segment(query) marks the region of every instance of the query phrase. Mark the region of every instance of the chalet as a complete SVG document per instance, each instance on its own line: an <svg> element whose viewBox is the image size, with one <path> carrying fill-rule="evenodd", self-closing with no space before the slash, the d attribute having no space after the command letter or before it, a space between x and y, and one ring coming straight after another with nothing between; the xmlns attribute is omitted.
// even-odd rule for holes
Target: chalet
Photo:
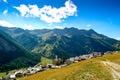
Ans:
<svg viewBox="0 0 120 80"><path fill-rule="evenodd" d="M74 56L73 58L72 56L69 60L73 63L75 60Z"/></svg>
<svg viewBox="0 0 120 80"><path fill-rule="evenodd" d="M89 59L93 58L93 54L88 54Z"/></svg>
<svg viewBox="0 0 120 80"><path fill-rule="evenodd" d="M103 54L111 54L115 52L113 51L108 51Z"/></svg>
<svg viewBox="0 0 120 80"><path fill-rule="evenodd" d="M8 75L4 76L2 80L16 80L16 78L15 74L9 74L11 73L7 74Z"/></svg>
<svg viewBox="0 0 120 80"><path fill-rule="evenodd" d="M78 61L79 59L79 57L77 55L74 59L74 61Z"/></svg>
<svg viewBox="0 0 120 80"><path fill-rule="evenodd" d="M87 55L83 55L79 57L82 59L80 60L84 60L89 59L89 56Z"/></svg>
<svg viewBox="0 0 120 80"><path fill-rule="evenodd" d="M55 66L52 64L47 64L47 68L53 68Z"/></svg>
<svg viewBox="0 0 120 80"><path fill-rule="evenodd" d="M11 79L16 80L16 75L14 74L12 74L8 77Z"/></svg>
<svg viewBox="0 0 120 80"><path fill-rule="evenodd" d="M100 52L94 52L92 53L94 58L102 56L102 53Z"/></svg>
<svg viewBox="0 0 120 80"><path fill-rule="evenodd" d="M64 67L68 65L66 64L63 64L59 66Z"/></svg>
<svg viewBox="0 0 120 80"><path fill-rule="evenodd" d="M61 66L54 66L57 68L61 68Z"/></svg>
<svg viewBox="0 0 120 80"><path fill-rule="evenodd" d="M74 62L78 62L81 61L81 56L77 56L74 58Z"/></svg>
<svg viewBox="0 0 120 80"><path fill-rule="evenodd" d="M69 65L73 63L70 59L68 59L63 63Z"/></svg>
<svg viewBox="0 0 120 80"><path fill-rule="evenodd" d="M25 71L20 70L15 72L16 77L24 77L25 73Z"/></svg>
<svg viewBox="0 0 120 80"><path fill-rule="evenodd" d="M31 67L27 69L27 73L28 72L27 74L33 74L37 72L36 71L34 67L32 69Z"/></svg>

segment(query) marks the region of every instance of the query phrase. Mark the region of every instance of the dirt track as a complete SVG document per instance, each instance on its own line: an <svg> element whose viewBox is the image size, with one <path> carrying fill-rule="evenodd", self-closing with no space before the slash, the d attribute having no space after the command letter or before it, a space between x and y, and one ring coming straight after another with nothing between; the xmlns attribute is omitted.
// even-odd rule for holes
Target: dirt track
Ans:
<svg viewBox="0 0 120 80"><path fill-rule="evenodd" d="M120 65L115 63L106 61L102 61L102 62L109 70L112 75L114 80L120 80Z"/></svg>

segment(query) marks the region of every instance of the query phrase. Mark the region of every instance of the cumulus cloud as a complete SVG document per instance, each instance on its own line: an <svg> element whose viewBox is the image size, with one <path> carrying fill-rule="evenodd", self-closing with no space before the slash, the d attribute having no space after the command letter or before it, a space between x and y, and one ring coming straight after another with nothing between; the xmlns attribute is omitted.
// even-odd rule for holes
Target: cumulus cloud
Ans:
<svg viewBox="0 0 120 80"><path fill-rule="evenodd" d="M21 14L21 16L28 17L38 17L42 20L48 23L50 23L57 22L55 23L60 22L64 19L70 16L72 16L76 15L77 10L77 6L70 0L67 0L64 5L63 7L58 8L50 6L45 5L44 7L40 8L36 5L26 5L22 4L18 7L15 6L14 8L16 8Z"/></svg>
<svg viewBox="0 0 120 80"><path fill-rule="evenodd" d="M3 15L7 14L8 10L5 10L3 13Z"/></svg>
<svg viewBox="0 0 120 80"><path fill-rule="evenodd" d="M25 29L32 30L34 29L34 27L30 25L25 24L23 28Z"/></svg>
<svg viewBox="0 0 120 80"><path fill-rule="evenodd" d="M2 20L0 20L0 26L10 27L14 27L15 26L10 23L6 21Z"/></svg>
<svg viewBox="0 0 120 80"><path fill-rule="evenodd" d="M29 9L26 5L22 4L21 3L20 7L13 7L20 11L21 15L24 16L29 13Z"/></svg>

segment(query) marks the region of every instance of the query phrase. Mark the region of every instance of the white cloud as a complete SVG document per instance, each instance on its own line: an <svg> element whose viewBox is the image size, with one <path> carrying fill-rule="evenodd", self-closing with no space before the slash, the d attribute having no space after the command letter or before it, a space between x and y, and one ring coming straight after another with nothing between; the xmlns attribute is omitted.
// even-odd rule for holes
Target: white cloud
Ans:
<svg viewBox="0 0 120 80"><path fill-rule="evenodd" d="M88 23L87 27L91 27L93 25L89 24Z"/></svg>
<svg viewBox="0 0 120 80"><path fill-rule="evenodd" d="M7 0L2 0L6 3L7 3Z"/></svg>
<svg viewBox="0 0 120 80"><path fill-rule="evenodd" d="M32 30L34 29L34 27L30 25L25 24L23 28L25 29Z"/></svg>
<svg viewBox="0 0 120 80"><path fill-rule="evenodd" d="M4 10L3 15L6 15L8 11L9 10Z"/></svg>
<svg viewBox="0 0 120 80"><path fill-rule="evenodd" d="M8 22L3 20L0 20L0 26L7 27L15 27L15 26Z"/></svg>
<svg viewBox="0 0 120 80"><path fill-rule="evenodd" d="M39 9L37 5L29 5L29 10L30 8L29 14L31 14L37 17L39 17Z"/></svg>
<svg viewBox="0 0 120 80"><path fill-rule="evenodd" d="M20 12L22 16L27 16L25 15L29 13L29 9L26 5L22 4L21 3L20 7L13 7L15 8L20 11Z"/></svg>
<svg viewBox="0 0 120 80"><path fill-rule="evenodd" d="M77 6L74 4L73 3L71 0L67 0L65 3L65 6L58 8L53 7L45 5L44 7L40 8L39 9L37 5L27 5L29 6L22 4L18 7L13 7L20 11L21 15L25 17L38 17L42 20L48 23L50 23L57 22L55 23L63 21L61 20L67 18L67 17L76 15L77 10Z"/></svg>

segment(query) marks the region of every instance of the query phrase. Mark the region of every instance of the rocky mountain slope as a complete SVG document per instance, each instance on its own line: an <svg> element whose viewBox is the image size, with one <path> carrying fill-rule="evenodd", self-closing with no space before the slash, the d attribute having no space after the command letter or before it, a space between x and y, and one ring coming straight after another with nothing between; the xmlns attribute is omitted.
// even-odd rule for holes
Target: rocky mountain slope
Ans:
<svg viewBox="0 0 120 80"><path fill-rule="evenodd" d="M80 30L76 28L72 28L56 29L49 29L25 30L18 28L14 28L0 27L0 29L4 31L14 38L17 42L21 44L27 49L32 51L33 52L41 54L44 56L54 58L55 55L58 55L59 57L63 57L63 56L67 58L70 57L79 55L86 54L93 52L102 52L118 50L120 49L120 41L110 38L101 34L99 34L93 30L92 29L88 30Z"/></svg>

